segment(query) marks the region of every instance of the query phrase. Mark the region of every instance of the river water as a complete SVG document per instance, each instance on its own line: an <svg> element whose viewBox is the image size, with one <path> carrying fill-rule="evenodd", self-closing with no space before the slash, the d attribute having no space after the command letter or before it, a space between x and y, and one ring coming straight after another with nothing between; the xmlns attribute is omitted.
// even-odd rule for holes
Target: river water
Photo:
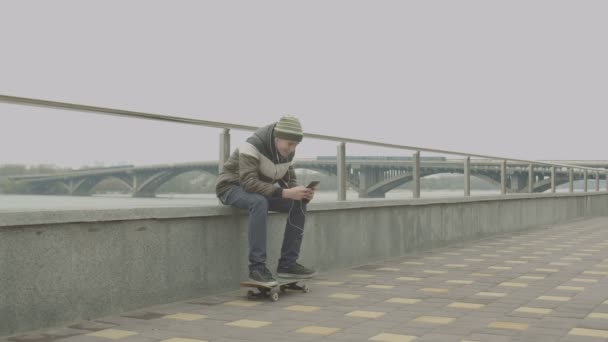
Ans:
<svg viewBox="0 0 608 342"><path fill-rule="evenodd" d="M0 212L43 211L97 209L157 208L178 207L200 207L220 204L214 194L160 194L155 198L134 198L129 195L119 194L96 195L87 197L75 196L14 195L0 194ZM446 190L426 191L422 190L420 198L448 198L463 197L463 190ZM397 189L386 193L386 199L412 199L412 191ZM318 191L315 195L314 202L325 202L336 201L337 196L336 192ZM499 195L499 190L477 190L471 192L471 196L490 196ZM357 201L370 199L359 199L357 193L350 190L347 194L347 200ZM558 188L557 192L565 192L568 188ZM591 187L589 191L595 191Z"/></svg>

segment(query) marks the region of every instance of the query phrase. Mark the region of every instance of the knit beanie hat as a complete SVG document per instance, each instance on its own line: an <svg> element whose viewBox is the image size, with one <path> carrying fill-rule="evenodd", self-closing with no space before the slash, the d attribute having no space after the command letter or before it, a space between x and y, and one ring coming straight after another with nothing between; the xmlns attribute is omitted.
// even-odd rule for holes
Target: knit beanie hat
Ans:
<svg viewBox="0 0 608 342"><path fill-rule="evenodd" d="M294 141L302 141L303 137L303 133L301 125L299 121L296 117L289 115L285 115L279 120L275 126L274 131L274 136L278 138Z"/></svg>

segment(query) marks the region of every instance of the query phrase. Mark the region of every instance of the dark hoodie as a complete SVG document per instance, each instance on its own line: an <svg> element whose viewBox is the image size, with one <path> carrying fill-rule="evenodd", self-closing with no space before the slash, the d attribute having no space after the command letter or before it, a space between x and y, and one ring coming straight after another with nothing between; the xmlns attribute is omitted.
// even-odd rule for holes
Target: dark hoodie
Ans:
<svg viewBox="0 0 608 342"><path fill-rule="evenodd" d="M297 186L295 173L292 164L295 153L291 153L287 158L282 157L275 148L273 131L276 123L259 128L245 143L235 150L224 165L223 170L218 177L216 183L216 193L219 197L232 186L239 185L247 192L258 193L267 197L282 197L283 188L290 188Z"/></svg>

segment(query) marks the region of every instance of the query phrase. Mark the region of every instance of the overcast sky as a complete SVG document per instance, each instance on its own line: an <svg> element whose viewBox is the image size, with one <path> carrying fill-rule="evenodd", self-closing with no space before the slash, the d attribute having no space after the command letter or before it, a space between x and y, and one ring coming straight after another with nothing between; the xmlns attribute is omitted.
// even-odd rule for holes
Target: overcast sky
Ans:
<svg viewBox="0 0 608 342"><path fill-rule="evenodd" d="M299 1L103 1L2 1L0 12L0 94L68 102L260 126L275 121L286 112L299 117L306 132L526 159L608 159L608 145L605 138L608 128L608 2L604 1ZM217 159L219 130L137 120L0 104L0 163L51 163L62 166L128 163L140 165ZM336 154L336 143L304 141L296 157ZM411 151L364 148L348 145L347 154L411 155ZM250 133L233 131L233 148Z"/></svg>

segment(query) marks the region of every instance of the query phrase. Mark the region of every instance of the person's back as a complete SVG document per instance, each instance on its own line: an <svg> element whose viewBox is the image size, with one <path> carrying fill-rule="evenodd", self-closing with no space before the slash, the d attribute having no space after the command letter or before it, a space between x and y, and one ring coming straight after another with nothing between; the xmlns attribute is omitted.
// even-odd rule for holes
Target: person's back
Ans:
<svg viewBox="0 0 608 342"><path fill-rule="evenodd" d="M271 286L276 284L271 272L266 268L266 224L268 210L288 213L281 253L277 270L278 276L284 278L310 278L315 272L297 263L303 235L306 211L306 203L314 197L314 190L297 185L295 173L292 164L296 148L303 138L302 128L298 119L291 116L284 116L276 123L260 128L242 145L232 153L217 180L216 193L222 204L249 210L249 280L265 285Z"/></svg>

